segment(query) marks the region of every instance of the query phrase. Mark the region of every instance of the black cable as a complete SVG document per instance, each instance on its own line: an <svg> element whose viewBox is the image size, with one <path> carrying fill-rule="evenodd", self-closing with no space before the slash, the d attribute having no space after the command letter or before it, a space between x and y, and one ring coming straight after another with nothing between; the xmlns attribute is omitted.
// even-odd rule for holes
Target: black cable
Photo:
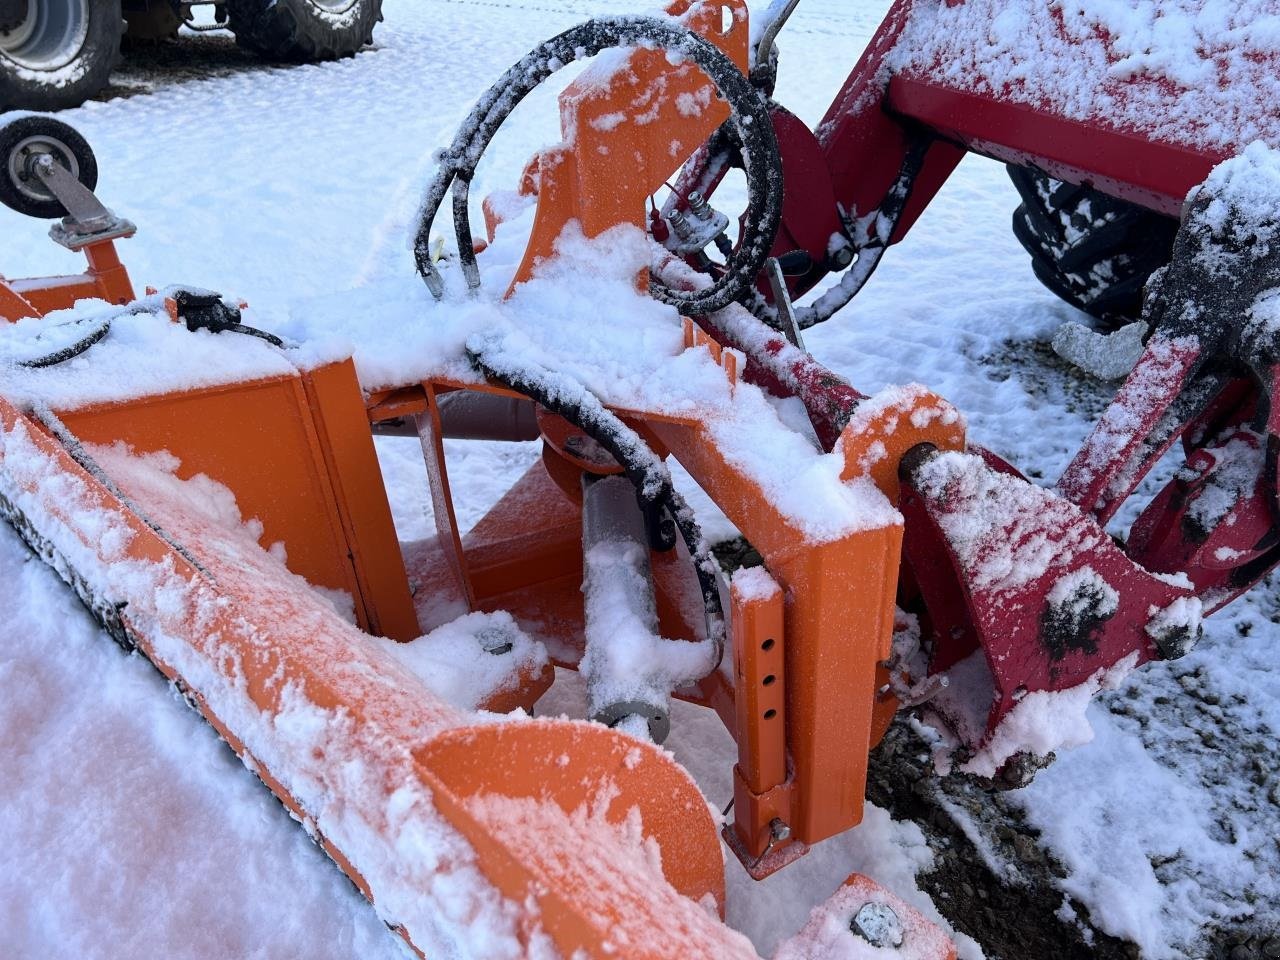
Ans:
<svg viewBox="0 0 1280 960"><path fill-rule="evenodd" d="M38 369L53 366L70 360L84 353L107 336L111 328L111 322L109 318L89 334L73 344L42 357L18 362L18 366L31 369Z"/></svg>
<svg viewBox="0 0 1280 960"><path fill-rule="evenodd" d="M285 346L284 340L276 335L252 326L240 323L227 325L223 330L227 332L231 332L254 337L281 348Z"/></svg>
<svg viewBox="0 0 1280 960"><path fill-rule="evenodd" d="M215 333L231 332L256 337L278 347L284 347L284 341L275 335L257 328L241 323L242 314L239 307L226 302L221 295L210 291L199 291L187 289L172 289L167 293L176 305L178 319L192 332L203 329Z"/></svg>
<svg viewBox="0 0 1280 960"><path fill-rule="evenodd" d="M178 305L179 320L192 332L202 329L215 333L231 332L254 337L281 348L285 347L285 341L276 335L240 322L241 316L240 308L227 304L219 294L178 288L166 292ZM155 311L157 300L151 299L137 302L109 315L90 333L74 343L44 356L16 362L18 366L30 369L48 368L68 361L85 353L109 334L113 321L122 317ZM94 318L86 318L66 325L74 325Z"/></svg>
<svg viewBox="0 0 1280 960"><path fill-rule="evenodd" d="M539 45L512 67L483 95L441 159L440 171L425 195L413 248L419 272L437 299L444 294L443 280L432 261L430 229L448 191L454 186L453 215L460 260L470 289L479 283L467 204L470 183L480 159L502 123L531 91L568 63L617 47L657 47L690 59L707 74L731 108L731 122L741 142L749 197L746 221L740 241L722 276L710 287L695 292L670 288L650 278L650 295L688 315L711 313L734 301L754 283L769 254L781 218L782 200L781 162L776 137L765 99L727 55L702 37L667 20L647 17L603 17L581 24Z"/></svg>
<svg viewBox="0 0 1280 960"><path fill-rule="evenodd" d="M609 452L620 465L636 490L637 500L656 549L668 549L674 544L671 525L679 532L692 559L702 595L707 633L715 648L713 671L722 659L725 640L725 624L718 579L719 565L687 503L673 486L668 471L643 438L614 415L582 384L562 378L526 362L514 363L503 350L488 351L468 345L467 354L472 363L488 377L528 397L564 419Z"/></svg>

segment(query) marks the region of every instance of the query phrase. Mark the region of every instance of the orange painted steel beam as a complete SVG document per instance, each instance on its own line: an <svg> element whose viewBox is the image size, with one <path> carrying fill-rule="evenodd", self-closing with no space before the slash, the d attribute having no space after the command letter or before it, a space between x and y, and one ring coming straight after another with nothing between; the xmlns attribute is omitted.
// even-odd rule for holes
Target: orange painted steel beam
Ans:
<svg viewBox="0 0 1280 960"><path fill-rule="evenodd" d="M644 412L629 410L627 416L669 448L765 558L767 568L787 591L779 649L785 649L785 665L776 684L787 695L779 714L787 736L781 750L760 744L761 730L744 717L743 682L734 690L712 676L689 698L715 707L741 748L775 757L769 775L743 790L767 799L752 816L783 817L796 839L811 844L861 822L868 749L880 739L897 703L879 695L891 646L900 551L901 526L861 531L828 543L813 543L776 511L767 492L731 464L697 417L642 419ZM558 663L574 667L581 652L581 554L577 534L577 506L571 494L581 468L566 463L572 483L553 483L546 471L563 460L546 446L543 457L456 548L478 609L508 609L539 636L555 637ZM896 463L909 448L926 441L946 450L964 448L963 421L948 404L926 391L908 391L898 403L868 408L847 427L837 448L845 459L844 480L870 479L892 500L897 496ZM664 636L699 636L697 595L679 584L678 556L654 554L654 565ZM777 778L777 762L789 746L794 769ZM760 833L752 833L751 848L760 853Z"/></svg>
<svg viewBox="0 0 1280 960"><path fill-rule="evenodd" d="M734 794L734 821L723 828L727 842L752 877L760 880L807 851L807 845L792 841L790 824L793 784L789 777L786 735L784 598L781 588L764 569L756 569L736 574L730 590L735 683L738 761L733 770ZM754 580L750 593L743 588L747 578Z"/></svg>
<svg viewBox="0 0 1280 960"><path fill-rule="evenodd" d="M322 454L323 468L328 476L357 588L356 595L364 612L363 624L368 632L403 641L412 640L421 634L412 600L392 516L352 360L348 360L303 373L301 380Z"/></svg>
<svg viewBox="0 0 1280 960"><path fill-rule="evenodd" d="M784 604L782 590L763 569L749 575L769 585L767 592L762 586L756 595L745 595L740 577L731 586L732 623L735 683L738 691L737 712L739 765L745 785L754 793L760 794L781 784L786 779L785 696L785 663Z"/></svg>
<svg viewBox="0 0 1280 960"><path fill-rule="evenodd" d="M39 311L23 296L14 289L13 284L0 276L0 320L12 322L23 318L39 316Z"/></svg>
<svg viewBox="0 0 1280 960"><path fill-rule="evenodd" d="M69 429L85 443L110 444L121 440L138 452L168 451L181 461L180 477L204 473L233 491L242 515L263 523L263 544L284 543L290 569L313 584L350 593L362 628L403 641L419 636L420 632L353 364L347 360L305 373L174 393L59 412Z"/></svg>
<svg viewBox="0 0 1280 960"><path fill-rule="evenodd" d="M136 298L129 275L120 260L113 241L107 240L83 247L89 268L84 274L33 279L18 279L0 280L0 319L12 321L29 316L42 316L54 311L72 308L79 300L99 299L115 305L127 304Z"/></svg>
<svg viewBox="0 0 1280 960"><path fill-rule="evenodd" d="M826 542L814 542L777 510L766 492L725 456L707 430L656 424L654 429L682 464L763 557L768 570L788 594L785 617L787 694L787 741L796 766L792 831L797 838L809 844L833 836L861 822L876 666L891 635L902 530L900 525L857 531Z"/></svg>

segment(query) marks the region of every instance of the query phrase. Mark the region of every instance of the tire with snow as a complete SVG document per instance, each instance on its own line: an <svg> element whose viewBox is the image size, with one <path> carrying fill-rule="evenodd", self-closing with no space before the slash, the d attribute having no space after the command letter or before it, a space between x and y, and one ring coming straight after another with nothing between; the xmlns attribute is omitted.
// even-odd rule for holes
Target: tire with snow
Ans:
<svg viewBox="0 0 1280 960"><path fill-rule="evenodd" d="M226 9L229 24L239 44L265 57L290 61L316 61L352 56L372 40L374 27L381 19L381 0L227 0Z"/></svg>
<svg viewBox="0 0 1280 960"><path fill-rule="evenodd" d="M120 0L0 0L8 30L0 33L0 110L16 109L53 110L76 106L104 87L118 59L123 25Z"/></svg>
<svg viewBox="0 0 1280 960"><path fill-rule="evenodd" d="M1169 262L1179 221L1083 186L1057 181L1034 169L1010 166L1008 171L1023 201L1013 214L1013 233L1031 256L1034 273L1045 286L1063 300L1090 314L1108 328L1120 327L1140 316L1144 286L1151 273Z"/></svg>

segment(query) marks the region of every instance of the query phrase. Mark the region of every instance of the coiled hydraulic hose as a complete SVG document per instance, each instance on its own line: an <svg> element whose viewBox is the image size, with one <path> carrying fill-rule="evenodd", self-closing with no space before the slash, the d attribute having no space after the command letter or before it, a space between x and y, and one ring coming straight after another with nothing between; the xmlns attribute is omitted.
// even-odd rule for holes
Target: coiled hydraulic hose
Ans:
<svg viewBox="0 0 1280 960"><path fill-rule="evenodd" d="M480 160L500 125L530 92L565 65L612 48L641 46L661 49L689 59L706 73L730 106L732 125L741 143L749 200L742 236L723 273L710 287L695 291L672 289L650 278L650 295L688 315L706 314L722 308L752 287L768 256L780 222L782 206L782 180L779 148L765 99L727 55L705 39L671 21L654 17L601 17L576 26L534 48L482 96L448 149L441 154L439 173L427 191L419 218L414 250L419 273L437 298L443 297L444 283L432 259L430 229L450 187L460 266L470 289L478 288L479 277L468 209L470 183Z"/></svg>

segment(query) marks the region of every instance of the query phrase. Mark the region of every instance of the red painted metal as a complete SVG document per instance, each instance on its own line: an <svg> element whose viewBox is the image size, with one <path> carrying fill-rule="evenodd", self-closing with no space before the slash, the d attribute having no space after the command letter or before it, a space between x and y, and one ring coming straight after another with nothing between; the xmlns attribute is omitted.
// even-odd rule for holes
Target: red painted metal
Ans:
<svg viewBox="0 0 1280 960"><path fill-rule="evenodd" d="M885 110L884 72L886 59L892 51L908 21L917 0L901 0L892 7L818 127L818 137L824 148L836 197L852 218L862 217L879 208L894 183L911 146L913 131ZM963 150L942 141L932 148L894 237L896 242L906 234L962 158Z"/></svg>
<svg viewBox="0 0 1280 960"><path fill-rule="evenodd" d="M1256 429L1259 404L1263 398L1252 381L1242 379L1229 382L1209 410L1185 430L1186 464L1135 520L1126 546L1129 554L1149 570L1187 575L1202 599L1206 614L1220 608L1255 584L1280 561L1280 551L1275 536L1280 507L1277 485L1277 441L1280 435L1280 399L1276 392L1276 369L1269 369L1265 434Z"/></svg>
<svg viewBox="0 0 1280 960"><path fill-rule="evenodd" d="M936 79L913 75L897 75L889 84L887 106L894 113L918 122L975 152L1009 163L1040 168L1060 180L1088 184L1111 195L1177 217L1189 191L1204 180L1214 165L1226 158L1221 152L1206 152L1186 145L1155 140L1146 134L1079 121L1025 105L941 84Z"/></svg>
<svg viewBox="0 0 1280 960"><path fill-rule="evenodd" d="M1133 654L1135 666L1161 655L1148 629L1154 611L1165 611L1194 592L1140 568L1085 512L1046 489L988 466L977 455L966 455L940 487L907 483L901 506L905 520L904 550L930 614L934 643L931 672L952 671L981 649L990 681L974 682L985 675L981 667L963 669L967 682L955 682L930 704L969 747L979 747L1027 692L1073 688ZM1101 583L1114 592L1114 606L1103 604L1098 613L1072 619L1055 593L1067 596L1084 573L1087 585ZM975 520L989 524L978 537L969 540ZM962 524L946 523L958 515Z"/></svg>
<svg viewBox="0 0 1280 960"><path fill-rule="evenodd" d="M991 453L974 447L989 478L1000 474L1022 491L1024 508L992 520L985 534L994 551L1013 538L1042 538L1062 553L1043 573L1014 588L984 586L982 567L991 554L948 539L945 520L959 507L956 498L908 486L899 503L906 519L901 600L923 602L933 641L931 672L954 670L981 650L988 679L989 706L959 703L958 688L937 702L971 746L979 746L1025 692L1073 687L1132 654L1138 662L1179 652L1178 644L1160 646L1150 629L1152 614L1185 600L1214 610L1261 578L1280 557L1271 542L1280 514L1275 458L1280 445L1280 416L1269 394L1266 437L1255 423L1262 395L1253 381L1211 382L1201 368L1229 345L1193 332L1154 336L1138 365L1054 489L1040 490ZM1223 151L1166 141L1106 120L1082 122L1052 103L1025 105L939 71L891 73L888 60L919 0L899 0L889 12L814 134L781 107L773 112L784 172L784 211L773 256L805 251L812 266L786 278L793 297L808 291L836 266L829 256L833 231L864 231L868 217L883 206L920 137L934 137L891 242L901 241L968 151L1042 171L1172 216L1181 213L1186 196L1226 155ZM747 353L744 378L782 396L803 400L820 441L830 450L864 396L800 349L722 317L701 321L720 340ZM1065 639L1047 628L1055 588L1086 570L1119 594L1115 609ZM1126 546L1112 541L1103 527L1180 437L1188 465L1142 513ZM682 178L677 193L695 185L708 197L724 176L705 150ZM1211 498L1221 500L1228 473L1236 485L1206 530L1195 528ZM1239 480L1241 451L1252 451L1257 473ZM1187 573L1181 583L1154 574ZM1193 393L1209 411L1197 416Z"/></svg>
<svg viewBox="0 0 1280 960"><path fill-rule="evenodd" d="M1094 515L1100 524L1106 523L1178 436L1176 432L1152 447L1148 442L1158 424L1187 386L1192 372L1202 357L1201 343L1194 337L1170 339L1157 333L1149 342L1142 356L1056 485L1058 492L1082 509Z"/></svg>

